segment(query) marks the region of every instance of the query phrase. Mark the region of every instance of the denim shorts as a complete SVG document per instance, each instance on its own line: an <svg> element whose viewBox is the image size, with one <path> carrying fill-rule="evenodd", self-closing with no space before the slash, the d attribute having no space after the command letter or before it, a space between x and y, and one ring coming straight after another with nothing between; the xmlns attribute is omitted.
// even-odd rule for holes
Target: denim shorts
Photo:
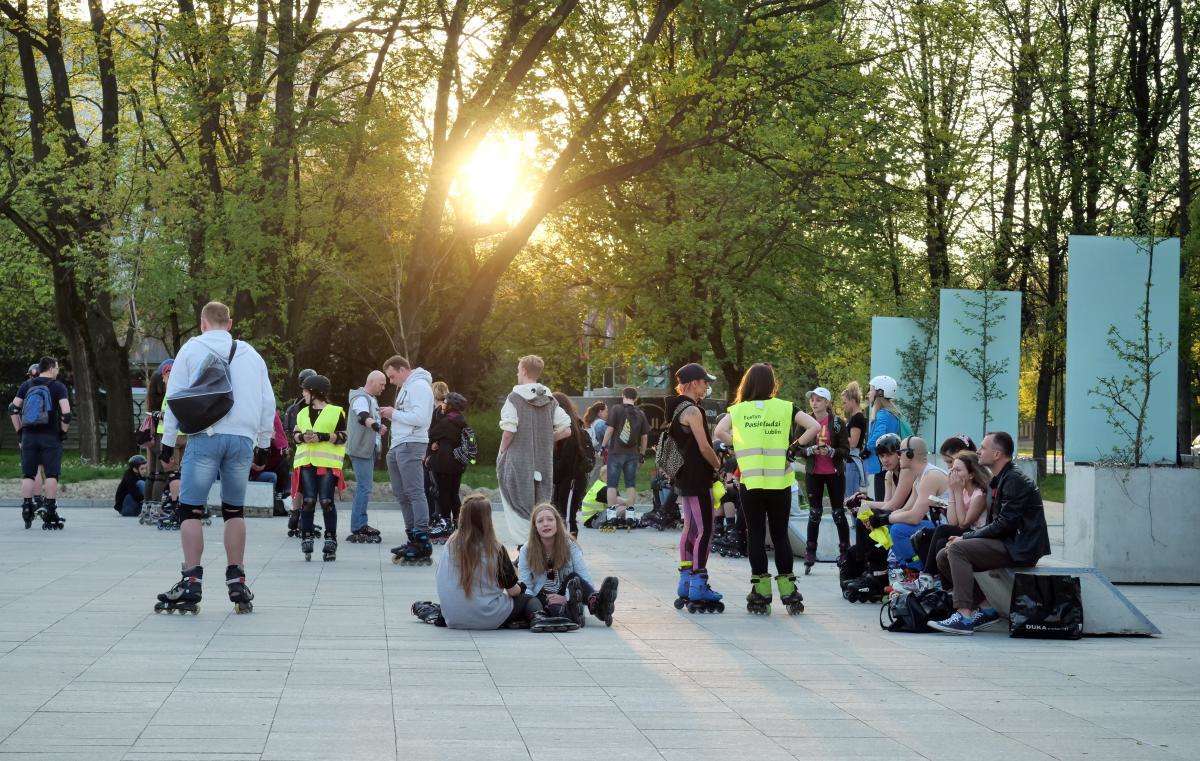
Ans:
<svg viewBox="0 0 1200 761"><path fill-rule="evenodd" d="M623 475L626 487L635 487L636 479L639 466L639 459L637 453L625 453L615 454L610 452L607 463L606 484L608 488L619 488L622 475Z"/></svg>
<svg viewBox="0 0 1200 761"><path fill-rule="evenodd" d="M219 477L221 488L221 503L237 507L243 507L253 454L254 444L248 437L220 433L211 435L201 434L190 436L183 456L180 495L180 504L194 506L205 506L212 485Z"/></svg>

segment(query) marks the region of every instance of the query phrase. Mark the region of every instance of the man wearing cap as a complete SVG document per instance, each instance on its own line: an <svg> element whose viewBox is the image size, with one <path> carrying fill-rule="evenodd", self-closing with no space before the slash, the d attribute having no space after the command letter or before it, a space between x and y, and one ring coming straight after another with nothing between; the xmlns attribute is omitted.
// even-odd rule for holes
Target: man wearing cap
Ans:
<svg viewBox="0 0 1200 761"><path fill-rule="evenodd" d="M849 454L848 430L843 420L833 412L831 391L824 387L816 387L807 394L813 418L821 425L815 444L805 447L802 452L807 461L805 472L806 492L809 504L809 515L805 559L804 563L807 575L815 563L823 506L823 492L827 493L839 540L839 555L844 555L849 548L849 527L843 507L845 484L845 464Z"/></svg>
<svg viewBox="0 0 1200 761"><path fill-rule="evenodd" d="M884 477L879 458L875 450L875 444L881 436L891 433L902 438L900 416L894 402L898 389L898 383L890 376L880 375L871 379L868 395L868 403L872 420L867 437L866 446L870 456L864 461L866 473L873 478L873 492L876 501L884 501Z"/></svg>
<svg viewBox="0 0 1200 761"><path fill-rule="evenodd" d="M608 451L607 464L607 489L608 505L617 509L618 518L624 519L626 509L636 502L636 476L648 444L649 424L643 412L637 406L638 393L636 387L628 386L622 390L622 404L616 405L610 410L608 422L603 441L603 448ZM619 487L623 477L627 495L624 501L618 499Z"/></svg>

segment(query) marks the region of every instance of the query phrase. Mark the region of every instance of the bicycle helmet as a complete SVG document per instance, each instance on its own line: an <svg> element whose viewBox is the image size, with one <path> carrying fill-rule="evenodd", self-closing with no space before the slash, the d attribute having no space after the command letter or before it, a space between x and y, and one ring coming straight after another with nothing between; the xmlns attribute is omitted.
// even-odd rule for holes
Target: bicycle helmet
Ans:
<svg viewBox="0 0 1200 761"><path fill-rule="evenodd" d="M301 384L301 388L309 391L323 399L327 399L331 391L331 383L328 378L314 373L314 374L305 378Z"/></svg>
<svg viewBox="0 0 1200 761"><path fill-rule="evenodd" d="M875 446L875 451L877 455L899 453L902 447L902 442L899 436L893 433L886 433L877 440Z"/></svg>
<svg viewBox="0 0 1200 761"><path fill-rule="evenodd" d="M445 403L449 408L460 412L464 412L468 405L468 400L461 393L455 392L449 392L445 399Z"/></svg>
<svg viewBox="0 0 1200 761"><path fill-rule="evenodd" d="M302 389L304 381L313 376L317 375L316 371L310 368L307 368L300 371L298 375L298 379L301 384Z"/></svg>
<svg viewBox="0 0 1200 761"><path fill-rule="evenodd" d="M147 464L147 459L139 454L130 457L127 462L128 466L135 468Z"/></svg>

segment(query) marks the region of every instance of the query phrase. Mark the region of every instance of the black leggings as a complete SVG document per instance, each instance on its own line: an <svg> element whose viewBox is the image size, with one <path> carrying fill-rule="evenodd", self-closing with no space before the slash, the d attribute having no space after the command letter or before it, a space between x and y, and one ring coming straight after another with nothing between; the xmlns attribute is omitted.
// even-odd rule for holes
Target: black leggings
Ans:
<svg viewBox="0 0 1200 761"><path fill-rule="evenodd" d="M921 555L923 562L923 572L933 575L939 575L937 560L938 553L947 546L949 537L964 535L970 527L961 527L948 524L943 524L936 527L927 548Z"/></svg>
<svg viewBox="0 0 1200 761"><path fill-rule="evenodd" d="M845 486L844 470L833 474L822 474L806 473L805 479L807 496L809 503L809 517L807 531L807 549L816 551L823 508L822 491L828 491L832 515L839 536L839 545L843 550L849 546L849 527L843 507Z"/></svg>
<svg viewBox="0 0 1200 761"><path fill-rule="evenodd" d="M775 564L778 574L791 574L793 570L793 558L788 531L788 524L791 508L791 489L748 489L740 487L741 503L747 526L748 553L753 575L768 574L768 563L764 540L768 525L774 546Z"/></svg>
<svg viewBox="0 0 1200 761"><path fill-rule="evenodd" d="M543 610L542 604L538 598L527 593L523 593L513 598L513 609L509 616L498 628L506 628L515 622L529 622L536 613Z"/></svg>
<svg viewBox="0 0 1200 761"><path fill-rule="evenodd" d="M552 502L572 532L578 532L577 516L587 487L587 474L582 474L574 477L569 477L554 483Z"/></svg>
<svg viewBox="0 0 1200 761"><path fill-rule="evenodd" d="M462 477L462 473L442 473L434 472L433 476L437 486L438 501L437 502L439 514L448 524L456 524L461 504L459 495Z"/></svg>

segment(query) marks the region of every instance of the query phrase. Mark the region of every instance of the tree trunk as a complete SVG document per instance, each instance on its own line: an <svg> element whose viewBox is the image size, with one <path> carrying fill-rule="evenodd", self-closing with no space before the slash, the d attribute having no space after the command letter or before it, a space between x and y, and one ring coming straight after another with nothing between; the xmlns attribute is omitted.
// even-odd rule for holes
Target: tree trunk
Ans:
<svg viewBox="0 0 1200 761"><path fill-rule="evenodd" d="M1173 45L1178 80L1179 120L1177 139L1179 170L1179 215L1178 230L1181 243L1180 272L1181 293L1183 300L1180 327L1177 374L1178 384L1177 425L1177 454L1189 453L1192 439L1192 418L1193 398L1190 366L1195 295L1188 290L1188 260L1192 250L1190 216L1192 204L1189 143L1190 137L1190 76L1191 56L1185 41L1182 0L1171 0L1173 19Z"/></svg>

